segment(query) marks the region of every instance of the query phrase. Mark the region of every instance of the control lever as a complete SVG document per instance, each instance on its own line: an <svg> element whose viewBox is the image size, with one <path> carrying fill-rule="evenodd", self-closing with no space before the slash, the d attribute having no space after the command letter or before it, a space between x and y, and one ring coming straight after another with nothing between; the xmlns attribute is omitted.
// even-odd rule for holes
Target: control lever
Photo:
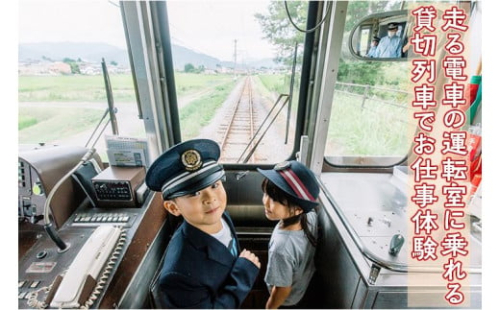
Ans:
<svg viewBox="0 0 500 310"><path fill-rule="evenodd" d="M400 234L395 234L391 239L390 243L389 254L395 256L397 256L399 253L404 243L404 237Z"/></svg>

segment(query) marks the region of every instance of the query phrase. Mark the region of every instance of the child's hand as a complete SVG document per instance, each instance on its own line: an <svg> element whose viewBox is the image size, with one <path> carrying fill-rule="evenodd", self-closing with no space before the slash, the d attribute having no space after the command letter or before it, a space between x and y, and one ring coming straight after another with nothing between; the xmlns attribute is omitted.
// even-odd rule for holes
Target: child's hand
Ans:
<svg viewBox="0 0 500 310"><path fill-rule="evenodd" d="M245 258L252 262L253 263L260 269L261 265L258 257L253 253L245 249L241 252L241 253L239 257Z"/></svg>

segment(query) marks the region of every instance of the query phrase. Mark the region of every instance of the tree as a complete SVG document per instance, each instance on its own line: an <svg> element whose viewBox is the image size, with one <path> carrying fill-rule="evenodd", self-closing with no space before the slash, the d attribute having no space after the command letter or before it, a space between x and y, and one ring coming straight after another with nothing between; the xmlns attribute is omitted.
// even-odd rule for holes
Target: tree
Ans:
<svg viewBox="0 0 500 310"><path fill-rule="evenodd" d="M185 64L184 67L184 72L189 73L195 72L195 68L193 64L189 63L187 64Z"/></svg>
<svg viewBox="0 0 500 310"><path fill-rule="evenodd" d="M75 62L70 62L72 63L69 63L71 69L71 73L74 74L78 74L82 73L80 71L79 65Z"/></svg>
<svg viewBox="0 0 500 310"><path fill-rule="evenodd" d="M397 0L395 1L350 1L348 7L348 12L346 16L345 31L350 32L359 21L365 17L372 14L386 11L399 10L402 1Z"/></svg>
<svg viewBox="0 0 500 310"><path fill-rule="evenodd" d="M255 16L261 26L266 38L277 47L277 54L275 60L280 63L291 65L293 60L294 51L296 42L303 45L305 34L295 29L291 23L286 11L285 2L281 1L271 1L268 8L269 14L256 14ZM288 9L291 18L295 24L299 27L305 28L307 16L308 1L287 1ZM301 64L302 55L298 53L297 62Z"/></svg>
<svg viewBox="0 0 500 310"><path fill-rule="evenodd" d="M283 1L272 1L268 8L268 14L257 14L255 15L261 26L266 38L276 47L277 53L275 61L291 66L293 58L295 43L299 43L297 59L298 64L302 63L303 49L303 43L305 38L305 34L294 27L291 23L290 19L301 29L306 29L306 25L308 5L308 1L287 1L289 17ZM401 1L398 0L394 1L349 1L344 30L344 41L342 55L339 67L338 81L372 85L377 84L383 77L383 70L387 65L380 62L368 61L360 61L351 56L347 48L346 40L348 40L350 32L362 19L368 15L385 11L398 10L400 6Z"/></svg>
<svg viewBox="0 0 500 310"><path fill-rule="evenodd" d="M69 64L71 69L71 73L74 74L81 74L80 69L78 64L74 59L68 58L67 57L63 59L63 62Z"/></svg>
<svg viewBox="0 0 500 310"><path fill-rule="evenodd" d="M385 70L394 66L394 62L360 61L351 56L346 44L343 44L343 49L339 67L338 81L343 82L367 85L379 85L387 82L386 77ZM344 32L344 36L343 40L347 41L350 33L358 23L369 15L386 11L399 10L402 1L350 1L348 7ZM402 70L400 73L405 74L406 71ZM403 79L398 78L394 83Z"/></svg>
<svg viewBox="0 0 500 310"><path fill-rule="evenodd" d="M347 61L341 58L339 65L339 70L337 78L339 82L368 85L374 85L381 82L384 77L383 72L381 69L382 62L351 61Z"/></svg>
<svg viewBox="0 0 500 310"><path fill-rule="evenodd" d="M75 60L71 58L65 57L64 59L63 57L63 62L65 63L69 63L67 64L74 62L75 62Z"/></svg>

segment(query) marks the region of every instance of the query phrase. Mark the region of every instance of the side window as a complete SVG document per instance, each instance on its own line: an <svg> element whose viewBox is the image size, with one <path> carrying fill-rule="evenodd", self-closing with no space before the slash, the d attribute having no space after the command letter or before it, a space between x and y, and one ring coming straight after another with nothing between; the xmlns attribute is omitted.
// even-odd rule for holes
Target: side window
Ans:
<svg viewBox="0 0 500 310"><path fill-rule="evenodd" d="M273 1L251 1L234 2L186 1L167 1L168 23L171 37L175 82L182 140L197 138L211 138L221 146L221 163L268 164L282 161L292 156L296 129L298 88L300 84L300 62L303 51L304 35L293 28L287 18L283 2ZM307 15L307 2L289 4L293 16L304 19Z"/></svg>
<svg viewBox="0 0 500 310"><path fill-rule="evenodd" d="M111 1L41 1L19 0L19 15L18 102L18 142L21 148L26 147L30 148L42 144L73 145L90 147L108 119L109 115L98 126L106 111L110 99L115 106L118 131L120 135L140 138L145 136L144 125L138 117L136 101L119 4ZM102 136L97 142L96 148L103 161L108 161ZM103 74L103 61L109 74L110 95L108 95ZM112 126L109 124L102 135L113 135ZM92 141L88 141L96 129L96 133Z"/></svg>
<svg viewBox="0 0 500 310"><path fill-rule="evenodd" d="M348 49L347 41L350 33L360 19L365 16L386 11L400 10L401 5L400 1L391 2L387 1L351 1L348 6L343 46L333 102L332 111L325 152L325 158L329 164L343 166L382 166L393 165L404 159L409 150L410 145L408 128L407 103L409 99L409 65L407 61L372 61L360 60L352 56ZM358 52L363 56L367 55L373 37L384 36L381 28L378 33L372 33L361 26L359 38Z"/></svg>

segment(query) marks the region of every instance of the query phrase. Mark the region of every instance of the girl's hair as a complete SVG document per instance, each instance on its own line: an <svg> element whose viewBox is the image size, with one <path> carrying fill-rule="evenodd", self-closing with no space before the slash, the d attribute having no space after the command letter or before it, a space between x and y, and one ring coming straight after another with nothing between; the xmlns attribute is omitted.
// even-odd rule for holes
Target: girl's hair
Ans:
<svg viewBox="0 0 500 310"><path fill-rule="evenodd" d="M262 191L268 195L272 200L276 201L289 208L294 207L300 208L300 204L291 196L282 190L269 180L270 179L265 178L261 185ZM301 226L304 231L306 236L313 246L317 246L317 241L315 237L311 231L308 224L307 217L307 213L301 213L301 214L287 218L282 221L284 227L294 224L300 221Z"/></svg>

